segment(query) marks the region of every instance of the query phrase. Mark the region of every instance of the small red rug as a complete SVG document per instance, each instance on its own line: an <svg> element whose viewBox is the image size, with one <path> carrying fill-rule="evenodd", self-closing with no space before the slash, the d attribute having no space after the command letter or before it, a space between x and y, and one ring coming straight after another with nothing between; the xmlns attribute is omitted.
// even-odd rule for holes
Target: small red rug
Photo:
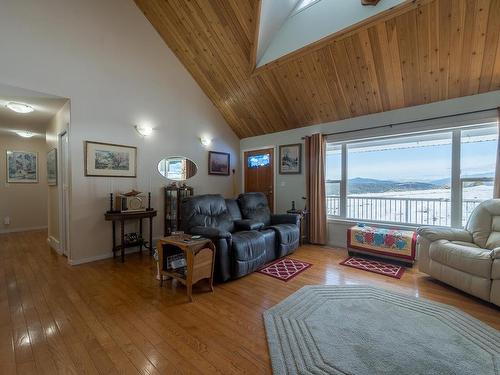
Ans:
<svg viewBox="0 0 500 375"><path fill-rule="evenodd" d="M263 268L257 271L257 272L279 279L284 281L288 281L296 276L313 265L305 262L289 258L284 258L269 264Z"/></svg>
<svg viewBox="0 0 500 375"><path fill-rule="evenodd" d="M399 279L401 278L405 270L404 267L391 264L380 261L358 257L350 257L340 263L342 265L343 265L363 270L376 273L387 276Z"/></svg>

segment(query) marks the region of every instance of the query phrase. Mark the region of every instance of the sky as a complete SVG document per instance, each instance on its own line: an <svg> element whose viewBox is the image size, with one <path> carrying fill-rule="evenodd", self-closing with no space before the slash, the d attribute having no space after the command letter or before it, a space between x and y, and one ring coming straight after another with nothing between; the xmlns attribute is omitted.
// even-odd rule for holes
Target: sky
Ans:
<svg viewBox="0 0 500 375"><path fill-rule="evenodd" d="M383 180L404 181L430 181L451 177L451 144L441 145L392 150L360 152L354 150L348 151L348 179L359 177ZM461 166L462 177L487 173L494 173L496 158L497 141L483 141L462 144ZM332 155L327 153L327 171L326 180L340 179L340 153Z"/></svg>

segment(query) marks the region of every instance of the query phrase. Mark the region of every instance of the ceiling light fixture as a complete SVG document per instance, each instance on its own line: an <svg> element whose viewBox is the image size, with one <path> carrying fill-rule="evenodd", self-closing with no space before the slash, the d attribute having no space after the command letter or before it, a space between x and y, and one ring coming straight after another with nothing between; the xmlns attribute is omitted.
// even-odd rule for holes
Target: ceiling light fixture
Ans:
<svg viewBox="0 0 500 375"><path fill-rule="evenodd" d="M26 138L30 138L34 136L34 133L30 131L16 131L17 134L22 137Z"/></svg>
<svg viewBox="0 0 500 375"><path fill-rule="evenodd" d="M135 128L138 133L142 136L145 137L151 135L153 131L153 128L149 126L145 125L137 126L136 124Z"/></svg>
<svg viewBox="0 0 500 375"><path fill-rule="evenodd" d="M27 104L15 102L10 102L5 106L8 108L13 111L17 113L21 113L23 114L30 113L34 111L34 108L31 106Z"/></svg>

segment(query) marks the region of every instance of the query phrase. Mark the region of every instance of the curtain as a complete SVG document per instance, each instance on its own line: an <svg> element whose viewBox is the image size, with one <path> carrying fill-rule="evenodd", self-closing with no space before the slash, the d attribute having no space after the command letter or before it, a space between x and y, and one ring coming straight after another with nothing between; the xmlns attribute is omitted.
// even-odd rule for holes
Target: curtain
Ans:
<svg viewBox="0 0 500 375"><path fill-rule="evenodd" d="M309 242L316 244L326 244L327 237L326 222L327 221L326 210L325 177L325 158L326 142L324 138L321 134L316 134L305 138L306 154L306 179L309 210L309 218L308 222L309 230Z"/></svg>
<svg viewBox="0 0 500 375"><path fill-rule="evenodd" d="M497 149L496 169L495 170L494 192L493 197L496 198L500 198L500 106L498 109L497 107L498 115L498 121L499 135Z"/></svg>

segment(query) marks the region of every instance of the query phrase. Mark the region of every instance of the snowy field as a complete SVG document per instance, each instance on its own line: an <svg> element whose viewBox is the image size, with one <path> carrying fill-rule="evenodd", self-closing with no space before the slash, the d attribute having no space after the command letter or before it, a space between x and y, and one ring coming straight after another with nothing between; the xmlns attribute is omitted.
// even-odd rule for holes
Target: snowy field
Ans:
<svg viewBox="0 0 500 375"><path fill-rule="evenodd" d="M433 189L431 190L420 190L396 192L373 193L361 194L349 194L349 197L372 197L411 198L434 199L451 199L451 189ZM463 199L468 200L483 200L490 199L493 195L493 186L480 185L478 186L467 187L463 189Z"/></svg>
<svg viewBox="0 0 500 375"><path fill-rule="evenodd" d="M360 220L395 222L424 225L451 225L451 191L447 189L426 190L361 194L354 194L348 195L347 208L347 217ZM481 185L463 188L463 203L462 208L464 225L472 210L482 201L491 198L493 194L493 187ZM339 196L328 196L327 201L327 209L328 215L339 215L340 201Z"/></svg>

